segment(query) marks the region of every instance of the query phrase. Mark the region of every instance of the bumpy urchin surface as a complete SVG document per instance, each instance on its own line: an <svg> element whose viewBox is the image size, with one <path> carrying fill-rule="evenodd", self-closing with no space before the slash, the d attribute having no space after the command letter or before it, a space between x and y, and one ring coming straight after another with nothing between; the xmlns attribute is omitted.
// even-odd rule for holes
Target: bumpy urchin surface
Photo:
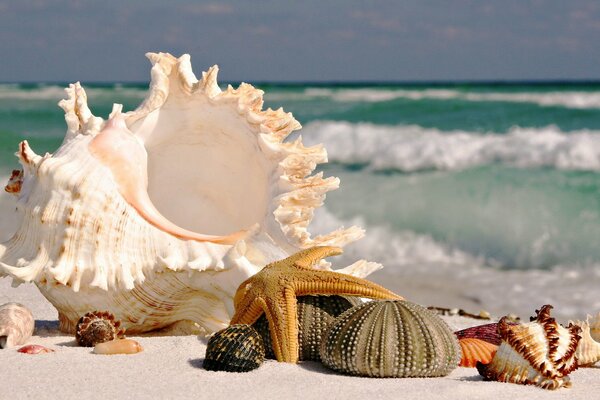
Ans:
<svg viewBox="0 0 600 400"><path fill-rule="evenodd" d="M327 367L346 374L374 377L430 377L445 376L458 366L460 358L460 351L457 339L448 326L439 316L419 305L403 300L395 301L373 301L353 308L345 312L336 319L322 341L320 352L322 361Z"/></svg>

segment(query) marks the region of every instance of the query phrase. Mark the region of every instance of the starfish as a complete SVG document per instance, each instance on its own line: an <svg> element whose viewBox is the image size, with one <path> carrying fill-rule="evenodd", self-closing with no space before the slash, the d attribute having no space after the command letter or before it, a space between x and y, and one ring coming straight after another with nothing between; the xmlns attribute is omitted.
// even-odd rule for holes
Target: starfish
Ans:
<svg viewBox="0 0 600 400"><path fill-rule="evenodd" d="M342 250L337 247L314 247L298 252L287 258L267 265L259 272L242 283L235 294L234 300L235 312L230 324L253 324L264 312L269 322L269 329L276 358L279 362L297 363L299 350L298 339L297 296L310 295L344 295L366 297L376 299L401 299L403 298L372 282L345 274L332 271L316 270L312 268L317 262L326 257L342 254Z"/></svg>

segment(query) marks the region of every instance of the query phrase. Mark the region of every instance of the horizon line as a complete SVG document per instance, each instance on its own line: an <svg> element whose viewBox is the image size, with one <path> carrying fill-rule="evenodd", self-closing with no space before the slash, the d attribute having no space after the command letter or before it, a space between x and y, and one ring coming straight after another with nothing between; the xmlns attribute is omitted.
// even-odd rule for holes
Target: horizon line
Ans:
<svg viewBox="0 0 600 400"><path fill-rule="evenodd" d="M600 78L594 79L535 79L531 80L523 79L509 79L441 80L340 80L308 80L304 81L298 80L289 80L291 81L279 80L270 81L264 80L225 80L218 83L221 85L248 83L255 85L303 86L453 86L470 85L475 86L479 85L494 86L542 86L565 85L600 85ZM98 80L94 81L78 81L85 85L129 85L134 86L149 85L150 81L119 81ZM0 85L68 85L74 82L68 81L41 81L0 81Z"/></svg>

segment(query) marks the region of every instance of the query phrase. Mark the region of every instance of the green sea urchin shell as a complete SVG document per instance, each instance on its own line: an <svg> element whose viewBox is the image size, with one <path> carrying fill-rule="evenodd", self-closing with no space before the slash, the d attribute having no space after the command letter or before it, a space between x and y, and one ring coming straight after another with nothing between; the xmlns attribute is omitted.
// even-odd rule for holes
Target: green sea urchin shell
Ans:
<svg viewBox="0 0 600 400"><path fill-rule="evenodd" d="M208 341L205 359L202 366L207 370L216 371L239 372L247 372L259 367L264 360L265 352L263 342L260 336L252 326L245 324L235 324L215 333Z"/></svg>
<svg viewBox="0 0 600 400"><path fill-rule="evenodd" d="M329 296L321 295L319 296L311 295L297 297L298 330L299 356L299 361L320 361L319 349L322 338L329 326L341 313L361 303L358 298L333 295ZM265 352L266 358L275 359L268 323L266 316L264 314L252 325L262 337L265 345Z"/></svg>
<svg viewBox="0 0 600 400"><path fill-rule="evenodd" d="M446 323L438 316L421 306L404 300L397 301L372 301L346 311L335 320L326 333L321 344L320 353L323 364L332 369L346 374L373 377L430 377L445 376L458 366L460 358L460 349L457 339Z"/></svg>

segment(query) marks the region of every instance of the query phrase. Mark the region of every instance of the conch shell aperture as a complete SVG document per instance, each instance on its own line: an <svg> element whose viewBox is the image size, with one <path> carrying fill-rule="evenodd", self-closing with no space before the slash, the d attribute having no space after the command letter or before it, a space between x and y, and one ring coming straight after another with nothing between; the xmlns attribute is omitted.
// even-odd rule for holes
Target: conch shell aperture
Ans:
<svg viewBox="0 0 600 400"><path fill-rule="evenodd" d="M183 320L192 320L210 332L225 328L233 312L232 298L239 284L267 264L314 245L343 246L362 237L361 228L340 229L314 239L307 230L315 208L322 206L326 192L338 188L339 179L312 173L318 164L328 161L323 146L304 147L300 138L286 143L285 138L301 125L287 112L262 108L264 93L248 84L222 91L216 82L217 66L210 68L199 81L192 72L189 56L148 53L152 66L149 94L136 110L124 113L117 104L107 121L93 115L87 105L86 93L78 82L66 89L68 98L61 102L68 128L63 144L54 154L38 155L23 141L17 154L23 169L18 185L12 185L22 223L13 237L0 246L0 276L11 276L16 284L33 281L45 297L58 309L61 330L72 333L79 318L91 310L110 310L130 333L149 331ZM361 260L340 271L365 277L381 265Z"/></svg>

